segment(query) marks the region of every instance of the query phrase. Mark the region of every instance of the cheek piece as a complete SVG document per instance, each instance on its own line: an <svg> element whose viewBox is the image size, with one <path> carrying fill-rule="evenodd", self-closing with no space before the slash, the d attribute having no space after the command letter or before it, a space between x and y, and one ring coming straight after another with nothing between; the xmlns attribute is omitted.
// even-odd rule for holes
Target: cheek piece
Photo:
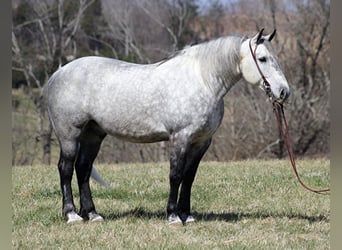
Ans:
<svg viewBox="0 0 342 250"><path fill-rule="evenodd" d="M273 96L271 90L270 85L266 78L262 72L258 63L256 56L256 52L258 45L257 43L253 52L252 46L251 43L252 38L251 40L250 38L249 43L249 48L253 59L257 67L258 71L261 76L263 82L262 83L262 88L270 99L272 99Z"/></svg>

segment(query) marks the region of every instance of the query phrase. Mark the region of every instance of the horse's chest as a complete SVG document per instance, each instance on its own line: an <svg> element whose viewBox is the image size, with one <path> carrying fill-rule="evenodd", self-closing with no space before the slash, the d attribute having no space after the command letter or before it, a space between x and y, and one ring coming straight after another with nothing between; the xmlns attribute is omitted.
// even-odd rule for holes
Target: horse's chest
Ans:
<svg viewBox="0 0 342 250"><path fill-rule="evenodd" d="M220 104L215 105L209 113L207 117L207 125L210 130L215 132L221 123L223 117L224 111L224 107L223 102L218 103Z"/></svg>

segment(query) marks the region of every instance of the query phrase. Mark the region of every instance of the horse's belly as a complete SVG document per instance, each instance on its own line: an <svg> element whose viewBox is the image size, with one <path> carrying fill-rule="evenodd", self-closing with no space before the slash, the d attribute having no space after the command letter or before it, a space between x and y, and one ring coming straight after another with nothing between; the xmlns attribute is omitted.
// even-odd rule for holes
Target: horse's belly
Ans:
<svg viewBox="0 0 342 250"><path fill-rule="evenodd" d="M120 139L125 140L130 142L139 143L152 143L161 141L165 141L169 140L169 134L164 132L157 132L148 134L144 134L130 133L126 134L114 132L110 134Z"/></svg>
<svg viewBox="0 0 342 250"><path fill-rule="evenodd" d="M122 120L117 120L117 122L110 122L105 125L99 124L104 130L107 134L114 136L120 139L132 142L139 143L150 143L169 140L169 134L163 126L143 124L135 122L130 123L126 123Z"/></svg>

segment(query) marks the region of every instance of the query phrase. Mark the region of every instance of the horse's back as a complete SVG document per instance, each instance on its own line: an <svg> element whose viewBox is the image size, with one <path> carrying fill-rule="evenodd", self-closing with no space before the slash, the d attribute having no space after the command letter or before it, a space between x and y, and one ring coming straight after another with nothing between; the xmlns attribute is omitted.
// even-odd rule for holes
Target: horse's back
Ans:
<svg viewBox="0 0 342 250"><path fill-rule="evenodd" d="M53 122L55 129L70 124L77 127L81 127L90 120L94 120L103 130L110 134L133 141L148 142L168 139L168 134L164 125L161 120L153 115L159 112L160 105L152 105L148 98L154 91L148 78L154 66L129 63L113 59L98 57L85 57L76 60L60 68L51 78L48 83L47 95L50 118ZM140 86L144 83L144 87Z"/></svg>
<svg viewBox="0 0 342 250"><path fill-rule="evenodd" d="M66 109L76 107L80 109L84 108L94 102L90 99L94 100L106 98L106 93L116 93L122 86L124 81L126 84L130 79L129 71L133 68L139 69L142 66L113 59L101 57L83 57L66 64L55 72L48 82L47 87L48 104L52 109L53 106L64 105Z"/></svg>

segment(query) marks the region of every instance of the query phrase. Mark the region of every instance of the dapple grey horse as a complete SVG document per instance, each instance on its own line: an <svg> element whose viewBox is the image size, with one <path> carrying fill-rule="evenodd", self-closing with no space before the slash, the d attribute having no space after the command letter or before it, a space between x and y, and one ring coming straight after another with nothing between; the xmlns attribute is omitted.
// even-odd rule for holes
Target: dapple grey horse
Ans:
<svg viewBox="0 0 342 250"><path fill-rule="evenodd" d="M147 143L162 141L170 141L170 172L169 176L170 188L167 206L167 216L169 224L184 223L195 221L190 212L190 201L191 189L199 163L211 143L211 139L221 122L224 111L223 98L233 85L242 78L252 84L260 84L271 98L278 101L284 101L290 93L288 84L271 50L270 43L275 33L264 35L261 31L253 37L237 36L228 36L185 48L169 58L154 64L142 65L101 57L86 57L75 60L57 70L48 81L46 94L49 116L60 145L60 158L58 164L63 201L62 211L68 223L78 222L86 219L90 221L100 221L104 219L97 213L92 199L89 181L92 166L100 148L101 143L107 134L132 142ZM80 210L78 214L74 204L71 183L75 166L80 195ZM269 83L266 87L260 73L260 69ZM252 52L256 47L255 56L253 60Z"/></svg>

